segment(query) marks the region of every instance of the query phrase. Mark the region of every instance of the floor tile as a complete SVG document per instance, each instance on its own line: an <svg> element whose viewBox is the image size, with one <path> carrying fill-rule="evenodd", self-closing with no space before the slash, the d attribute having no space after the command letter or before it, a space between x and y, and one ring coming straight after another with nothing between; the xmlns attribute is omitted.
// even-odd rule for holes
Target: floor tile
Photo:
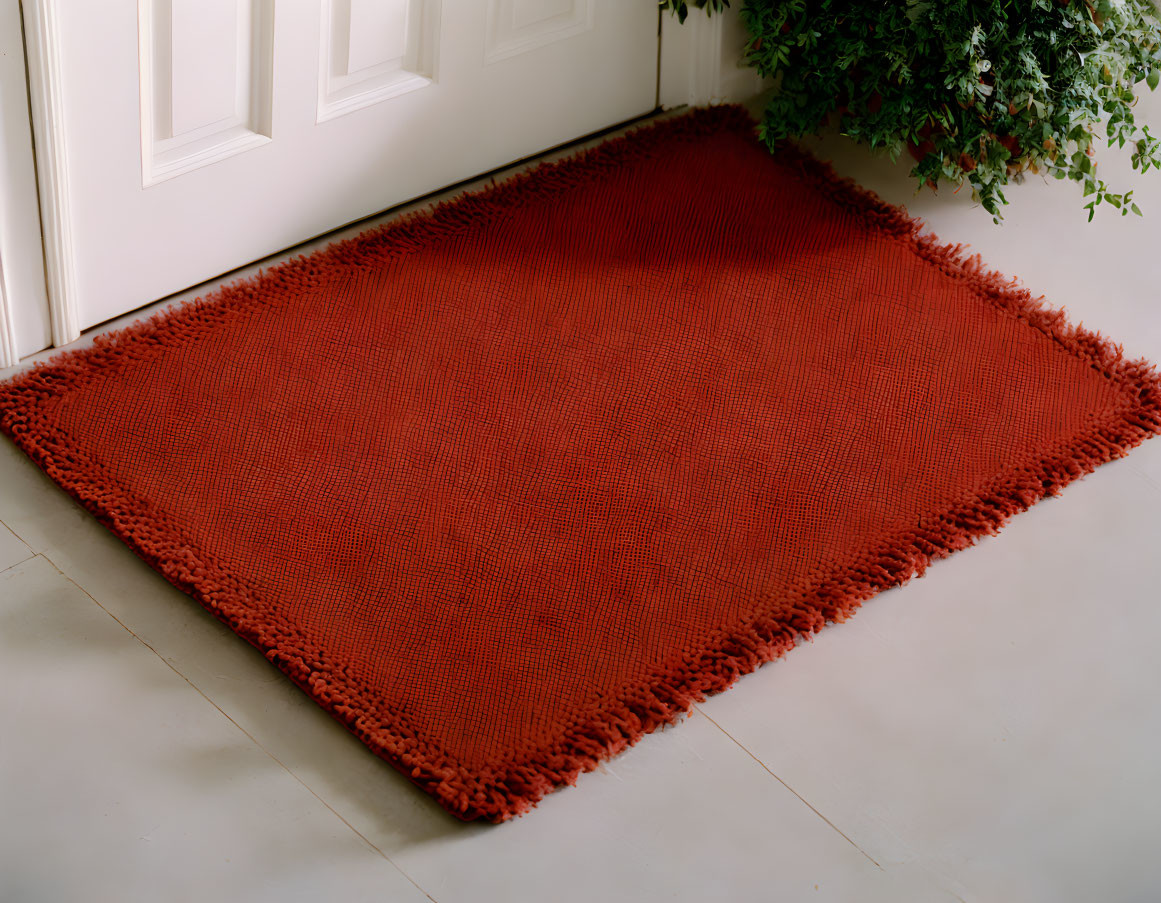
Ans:
<svg viewBox="0 0 1161 903"><path fill-rule="evenodd" d="M32 550L1 522L0 525L0 572L29 558L34 554Z"/></svg>
<svg viewBox="0 0 1161 903"><path fill-rule="evenodd" d="M1161 666L1156 650L1161 624L1156 587L1161 584L1160 492L1141 472L1161 473L1161 443L1152 443L1137 454L1137 467L1118 461L1013 520L1002 534L934 565L924 578L871 600L858 614L704 704L702 710L885 867L919 861L966 890L965 899L1039 901L1146 900L1161 887L1161 863L1155 855L1161 824Z"/></svg>
<svg viewBox="0 0 1161 903"><path fill-rule="evenodd" d="M86 899L108 901L303 900L427 900L413 884L171 669L41 557L0 573L0 680L6 688L0 706L4 726L0 746L0 899L24 902Z"/></svg>
<svg viewBox="0 0 1161 903"><path fill-rule="evenodd" d="M582 777L580 786L554 793L532 814L498 826L472 826L415 844L393 848L392 856L442 903L473 903L480 900L550 900L566 903L596 900L664 901L803 900L847 901L956 900L954 882L939 882L922 867L909 864L883 870L843 837L706 719L695 714L680 724L650 736L599 771ZM348 811L349 817L374 839L375 825Z"/></svg>

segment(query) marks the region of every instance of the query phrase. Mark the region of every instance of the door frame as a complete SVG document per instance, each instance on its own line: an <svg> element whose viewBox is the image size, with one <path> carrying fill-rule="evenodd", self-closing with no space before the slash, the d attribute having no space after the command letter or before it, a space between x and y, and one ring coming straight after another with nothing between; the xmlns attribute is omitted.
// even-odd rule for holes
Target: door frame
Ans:
<svg viewBox="0 0 1161 903"><path fill-rule="evenodd" d="M0 369L15 365L19 359L16 341L15 325L10 297L11 292L7 287L3 263L4 251L0 246Z"/></svg>
<svg viewBox="0 0 1161 903"><path fill-rule="evenodd" d="M35 176L39 191L39 220L44 278L39 298L22 299L20 303L47 303L51 345L62 346L80 338L80 318L75 291L74 251L65 132L61 94L62 74L60 53L58 0L0 0L18 5L23 13L24 51L27 57L27 83L32 141L35 149ZM740 68L737 61L745 36L736 10L708 17L696 10L683 25L671 14L662 13L659 21L658 104L663 108L724 102L748 97L761 91L762 82L753 70ZM3 259L13 257L0 235L0 367L16 364L19 354L15 335L13 291L3 278ZM0 156L0 201L6 197L2 190L4 182L30 175ZM26 213L25 223L35 222L36 210Z"/></svg>
<svg viewBox="0 0 1161 903"><path fill-rule="evenodd" d="M63 81L60 58L59 13L56 0L22 0L28 75L30 108L40 200L40 210L52 344L58 347L80 338L79 314L75 294L75 276L64 118L60 88Z"/></svg>
<svg viewBox="0 0 1161 903"><path fill-rule="evenodd" d="M35 352L49 345L51 338L32 131L29 112L28 87L20 0L0 0L0 369L15 365L21 357Z"/></svg>

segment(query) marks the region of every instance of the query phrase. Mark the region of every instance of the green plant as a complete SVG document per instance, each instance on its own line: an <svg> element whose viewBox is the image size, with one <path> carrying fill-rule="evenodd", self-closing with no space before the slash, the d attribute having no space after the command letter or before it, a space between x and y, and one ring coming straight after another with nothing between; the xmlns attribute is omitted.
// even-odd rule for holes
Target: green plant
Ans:
<svg viewBox="0 0 1161 903"><path fill-rule="evenodd" d="M739 13L750 34L744 60L776 85L759 132L771 148L784 139L814 132L836 114L840 132L896 158L907 149L917 161L912 172L921 185L969 184L973 197L999 222L1006 184L1032 172L1081 183L1090 221L1100 203L1140 214L1130 192L1114 193L1097 174L1094 145L1100 131L1112 146L1130 145L1134 169L1161 168L1161 142L1134 119L1135 89L1142 80L1155 89L1161 76L1161 21L1149 0L899 0L877 4L845 0L744 0ZM729 0L659 0L684 20L689 6L720 12Z"/></svg>

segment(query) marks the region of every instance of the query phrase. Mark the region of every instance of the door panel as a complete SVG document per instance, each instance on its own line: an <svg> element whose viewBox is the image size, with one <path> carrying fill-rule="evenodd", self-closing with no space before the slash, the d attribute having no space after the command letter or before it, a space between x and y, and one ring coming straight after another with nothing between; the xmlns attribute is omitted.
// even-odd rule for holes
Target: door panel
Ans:
<svg viewBox="0 0 1161 903"><path fill-rule="evenodd" d="M222 0L206 4L201 0L143 0L140 7L139 28L142 187L206 166L270 141L273 76L273 0Z"/></svg>
<svg viewBox="0 0 1161 903"><path fill-rule="evenodd" d="M594 0L489 0L485 57L487 62L493 62L582 33L593 27Z"/></svg>
<svg viewBox="0 0 1161 903"><path fill-rule="evenodd" d="M321 30L317 121L322 122L386 100L393 96L429 86L434 75L434 59L439 36L437 32L439 5L435 0L324 0Z"/></svg>
<svg viewBox="0 0 1161 903"><path fill-rule="evenodd" d="M97 4L82 0L59 0L61 79L78 309L85 328L371 213L650 110L656 98L657 12L654 0L187 0L126 0Z"/></svg>

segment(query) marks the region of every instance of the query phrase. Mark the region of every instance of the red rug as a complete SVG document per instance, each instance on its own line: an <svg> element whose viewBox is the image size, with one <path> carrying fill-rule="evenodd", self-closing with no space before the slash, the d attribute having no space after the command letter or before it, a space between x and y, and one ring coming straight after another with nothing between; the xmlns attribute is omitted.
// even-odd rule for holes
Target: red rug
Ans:
<svg viewBox="0 0 1161 903"><path fill-rule="evenodd" d="M1 428L48 474L162 574L246 638L377 753L460 818L505 819L812 633L1041 498L1161 429L1161 385L1150 368L1042 306L1025 291L918 232L918 225L792 148L771 158L738 108L720 108L676 118L285 265L22 374L0 389Z"/></svg>

